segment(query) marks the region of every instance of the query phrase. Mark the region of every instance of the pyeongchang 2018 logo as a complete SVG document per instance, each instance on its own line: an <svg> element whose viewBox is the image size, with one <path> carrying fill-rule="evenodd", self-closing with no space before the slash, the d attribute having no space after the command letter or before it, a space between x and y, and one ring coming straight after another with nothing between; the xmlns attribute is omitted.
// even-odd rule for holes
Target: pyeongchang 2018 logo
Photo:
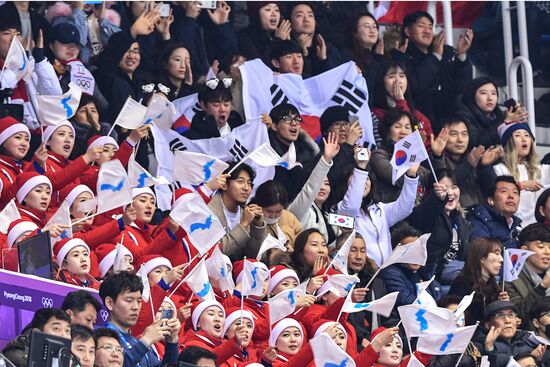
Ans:
<svg viewBox="0 0 550 367"><path fill-rule="evenodd" d="M17 293L10 293L6 291L4 291L3 294L4 298L7 299L24 303L32 303L32 296L28 295L21 295Z"/></svg>

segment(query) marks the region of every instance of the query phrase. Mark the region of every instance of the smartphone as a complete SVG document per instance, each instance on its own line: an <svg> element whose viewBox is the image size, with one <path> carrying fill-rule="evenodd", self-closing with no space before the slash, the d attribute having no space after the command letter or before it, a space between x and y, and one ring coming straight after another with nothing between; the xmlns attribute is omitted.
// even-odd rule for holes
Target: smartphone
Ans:
<svg viewBox="0 0 550 367"><path fill-rule="evenodd" d="M502 104L507 108L505 109L509 109L512 108L512 112L515 112L517 109L516 105L516 101L512 98L507 100Z"/></svg>
<svg viewBox="0 0 550 367"><path fill-rule="evenodd" d="M200 4L201 8L206 9L216 9L217 5L217 1L200 1Z"/></svg>
<svg viewBox="0 0 550 367"><path fill-rule="evenodd" d="M160 15L163 18L165 18L169 16L170 14L170 5L168 4L161 4L159 9Z"/></svg>
<svg viewBox="0 0 550 367"><path fill-rule="evenodd" d="M349 123L351 124L355 124L354 123L359 121L359 119L357 115L350 115L349 119Z"/></svg>
<svg viewBox="0 0 550 367"><path fill-rule="evenodd" d="M342 215L331 213L329 213L328 220L329 224L346 228L353 229L354 227L354 217L353 217Z"/></svg>
<svg viewBox="0 0 550 367"><path fill-rule="evenodd" d="M357 157L358 161L368 161L369 159L369 153L368 149L363 147L358 149Z"/></svg>
<svg viewBox="0 0 550 367"><path fill-rule="evenodd" d="M171 309L163 309L161 312L161 319L172 319L173 317L173 310Z"/></svg>

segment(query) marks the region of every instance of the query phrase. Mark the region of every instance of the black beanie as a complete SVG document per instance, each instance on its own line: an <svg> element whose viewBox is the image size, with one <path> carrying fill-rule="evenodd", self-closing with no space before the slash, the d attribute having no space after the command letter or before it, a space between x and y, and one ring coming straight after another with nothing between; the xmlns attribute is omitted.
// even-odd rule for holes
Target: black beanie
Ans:
<svg viewBox="0 0 550 367"><path fill-rule="evenodd" d="M336 105L338 106L332 106L326 109L323 113L320 118L320 124L321 134L325 137L330 126L334 123L340 121L345 121L349 122L349 110L344 107Z"/></svg>
<svg viewBox="0 0 550 367"><path fill-rule="evenodd" d="M10 1L5 3L4 5L0 6L0 31L3 31L7 29L15 29L21 32L22 28L21 22L18 11L14 4Z"/></svg>

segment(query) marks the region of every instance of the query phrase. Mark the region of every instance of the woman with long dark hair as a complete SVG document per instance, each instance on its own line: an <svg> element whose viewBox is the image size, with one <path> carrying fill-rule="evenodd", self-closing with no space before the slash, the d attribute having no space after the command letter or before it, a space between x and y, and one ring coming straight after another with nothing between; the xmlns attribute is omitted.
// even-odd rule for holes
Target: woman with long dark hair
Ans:
<svg viewBox="0 0 550 367"><path fill-rule="evenodd" d="M474 323L477 321L483 321L483 312L485 307L496 300L500 300L509 301L509 296L497 283L495 278L500 272L503 264L502 249L503 251L502 243L496 239L484 237L479 237L470 242L466 262L462 271L454 280L449 291L449 295L455 295L461 297L468 295L475 291L474 299L469 308L471 318L468 323Z"/></svg>
<svg viewBox="0 0 550 367"><path fill-rule="evenodd" d="M384 61L384 45L383 40L379 39L379 26L375 17L369 12L362 12L352 17L349 21L347 27L347 34L348 48L342 51L343 58L348 58L356 63L357 66L361 71L367 83L369 96L374 96L374 87L377 74L379 73ZM372 97L368 100L372 103Z"/></svg>
<svg viewBox="0 0 550 367"><path fill-rule="evenodd" d="M197 91L193 83L193 77L191 67L191 57L189 52L182 43L172 42L165 46L160 55L159 60L159 71L158 80L169 89L166 97L171 101L194 93Z"/></svg>

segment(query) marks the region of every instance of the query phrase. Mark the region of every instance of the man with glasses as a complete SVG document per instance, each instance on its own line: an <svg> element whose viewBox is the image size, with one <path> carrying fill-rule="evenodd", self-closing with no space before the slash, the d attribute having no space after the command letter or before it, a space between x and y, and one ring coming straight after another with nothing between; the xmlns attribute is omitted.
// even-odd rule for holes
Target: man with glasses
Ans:
<svg viewBox="0 0 550 367"><path fill-rule="evenodd" d="M532 333L517 329L520 320L518 317L518 309L514 304L508 301L495 301L484 308L484 327L479 326L473 339L474 343L481 353L488 356L490 361L491 367L506 367L511 357L515 358L526 353L532 355L536 359L540 360L544 354L545 348L536 338Z"/></svg>
<svg viewBox="0 0 550 367"><path fill-rule="evenodd" d="M124 356L123 352L117 332L108 328L99 328L95 330L96 344L97 345L96 349L94 367L122 367Z"/></svg>
<svg viewBox="0 0 550 367"><path fill-rule="evenodd" d="M525 250L534 251L533 255L529 256L517 280L506 284L505 288L510 297L510 301L516 305L519 315L522 320L522 329L535 330L535 328L531 321L528 310L535 301L550 295L550 261L550 227L541 223L535 223L526 227L521 231L518 239L520 248Z"/></svg>
<svg viewBox="0 0 550 367"><path fill-rule="evenodd" d="M270 144L277 153L282 156L288 152L291 143L293 143L296 151L296 160L301 163L302 167L298 166L289 171L282 167L276 167L274 180L281 182L287 189L289 196L289 201L292 201L299 192L320 156L318 157L320 151L319 147L307 133L302 130L302 124L304 120L295 106L287 103L283 103L274 107L270 112L272 123L269 133Z"/></svg>

